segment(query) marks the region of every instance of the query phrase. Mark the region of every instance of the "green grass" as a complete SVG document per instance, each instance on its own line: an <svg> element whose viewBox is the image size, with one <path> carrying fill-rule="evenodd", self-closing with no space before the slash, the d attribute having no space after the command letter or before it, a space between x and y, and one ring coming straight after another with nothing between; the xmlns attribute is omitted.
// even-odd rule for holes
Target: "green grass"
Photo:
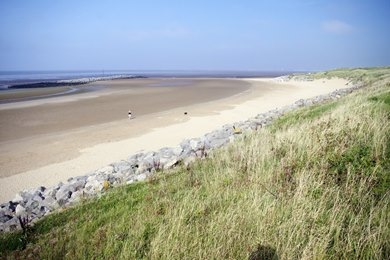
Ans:
<svg viewBox="0 0 390 260"><path fill-rule="evenodd" d="M299 74L291 75L291 77L302 77L310 79L321 79L326 78L328 79L336 77L341 78L345 78L350 80L355 83L358 82L364 82L368 85L374 81L383 80L388 80L390 77L389 73L390 67L372 67L370 68L366 68L336 69L328 71L319 72L307 74Z"/></svg>
<svg viewBox="0 0 390 260"><path fill-rule="evenodd" d="M280 131L280 129L286 129L294 125L301 124L299 123L310 121L316 119L321 116L330 112L338 106L339 104L336 100L328 103L319 105L314 105L309 107L305 107L300 109L296 111L293 111L279 118L270 126L273 131Z"/></svg>
<svg viewBox="0 0 390 260"><path fill-rule="evenodd" d="M210 154L207 159L199 161L188 168L180 167L172 171L161 173L143 183L113 189L100 198L84 202L80 205L49 216L36 224L29 233L25 244L22 233L13 233L0 236L0 256L5 258L76 259L135 259L139 258L164 259L240 259L264 255L270 259L321 258L342 259L390 259L390 211L389 204L390 176L390 113L388 76L382 76L378 81L369 80L369 86L337 101L291 112L277 120L273 124L254 133L242 136L238 141ZM376 70L360 71L374 75Z"/></svg>
<svg viewBox="0 0 390 260"><path fill-rule="evenodd" d="M371 101L383 102L384 104L385 105L389 107L390 105L390 91L385 93L384 93L380 95L376 96L370 98ZM390 84L388 84L389 90L390 88Z"/></svg>

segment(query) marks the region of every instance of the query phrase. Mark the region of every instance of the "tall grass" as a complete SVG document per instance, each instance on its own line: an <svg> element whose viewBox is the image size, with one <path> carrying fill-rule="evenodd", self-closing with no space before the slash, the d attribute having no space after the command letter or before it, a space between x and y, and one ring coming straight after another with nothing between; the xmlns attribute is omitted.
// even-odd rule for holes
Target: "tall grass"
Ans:
<svg viewBox="0 0 390 260"><path fill-rule="evenodd" d="M332 258L365 259L390 259L390 210L389 206L390 170L390 91L386 81L381 80L336 102L292 112L279 119L270 126L254 133L243 135L240 140L212 153L205 160L199 161L187 168L183 166L173 171L160 173L146 182L114 189L100 198L50 216L34 225L27 246L24 250L18 240L20 233L4 235L0 238L0 253L10 258L24 257L82 259L88 258L129 259L139 258L166 259L257 259Z"/></svg>

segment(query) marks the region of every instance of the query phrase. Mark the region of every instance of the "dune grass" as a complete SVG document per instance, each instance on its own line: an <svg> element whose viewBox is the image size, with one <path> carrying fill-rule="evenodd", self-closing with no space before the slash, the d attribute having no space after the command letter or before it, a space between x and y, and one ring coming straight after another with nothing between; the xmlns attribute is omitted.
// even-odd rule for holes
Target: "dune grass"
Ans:
<svg viewBox="0 0 390 260"><path fill-rule="evenodd" d="M376 81L384 80L388 80L390 77L389 73L390 67L373 67L369 68L360 68L342 69L338 69L327 71L310 74L308 77L313 79L328 78L336 77L350 79L353 83L360 82L364 82L365 84L369 84Z"/></svg>
<svg viewBox="0 0 390 260"><path fill-rule="evenodd" d="M35 224L25 240L20 232L2 235L0 239L0 256L8 258L73 259L129 259L142 258L161 259L263 259L294 259L298 258L311 259L333 258L352 259L389 259L390 255L390 159L390 84L382 77L365 88L337 101L302 109L286 114L269 126L251 134L245 134L237 141L210 154L206 159L196 162L188 168L182 166L172 171L159 173L145 182L113 189L100 198L84 202L80 205L49 216Z"/></svg>

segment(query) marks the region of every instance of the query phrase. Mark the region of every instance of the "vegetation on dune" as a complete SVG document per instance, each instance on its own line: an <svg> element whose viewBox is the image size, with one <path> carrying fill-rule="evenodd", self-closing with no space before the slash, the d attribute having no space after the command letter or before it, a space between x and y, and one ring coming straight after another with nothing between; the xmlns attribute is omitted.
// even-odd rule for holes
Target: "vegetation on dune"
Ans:
<svg viewBox="0 0 390 260"><path fill-rule="evenodd" d="M237 141L210 154L207 159L199 161L187 168L183 166L172 171L159 173L145 182L113 189L101 197L51 215L37 223L24 238L22 233L5 234L0 237L0 248L1 256L12 258L24 257L77 259L104 258L203 259L207 258L228 259L278 259L311 258L390 259L390 115L389 68L332 71L330 75L349 75L352 71L359 80L362 75L382 75L378 81L369 81L370 86L334 102L300 109L287 114L277 120L273 124L254 133L244 135Z"/></svg>
<svg viewBox="0 0 390 260"><path fill-rule="evenodd" d="M317 79L324 78L330 78L334 77L345 78L350 80L355 83L358 82L363 82L370 85L373 81L386 80L390 80L390 75L389 73L390 67L373 67L371 68L362 68L342 69L338 69L327 71L310 74L309 78Z"/></svg>

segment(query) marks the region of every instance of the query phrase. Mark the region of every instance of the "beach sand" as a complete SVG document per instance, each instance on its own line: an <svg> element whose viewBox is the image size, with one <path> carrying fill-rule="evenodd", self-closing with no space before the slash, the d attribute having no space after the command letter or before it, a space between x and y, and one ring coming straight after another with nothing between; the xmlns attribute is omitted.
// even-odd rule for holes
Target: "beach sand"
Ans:
<svg viewBox="0 0 390 260"><path fill-rule="evenodd" d="M12 199L18 191L39 186L50 186L74 176L84 175L142 150L148 151L177 145L184 139L198 137L225 124L240 121L275 108L290 104L302 98L307 98L347 87L347 81L341 79L279 82L272 79L133 79L99 82L100 90L73 95L37 100L26 101L0 105L0 163L2 171L0 177L0 203ZM133 120L127 120L127 112L130 108L135 116Z"/></svg>

